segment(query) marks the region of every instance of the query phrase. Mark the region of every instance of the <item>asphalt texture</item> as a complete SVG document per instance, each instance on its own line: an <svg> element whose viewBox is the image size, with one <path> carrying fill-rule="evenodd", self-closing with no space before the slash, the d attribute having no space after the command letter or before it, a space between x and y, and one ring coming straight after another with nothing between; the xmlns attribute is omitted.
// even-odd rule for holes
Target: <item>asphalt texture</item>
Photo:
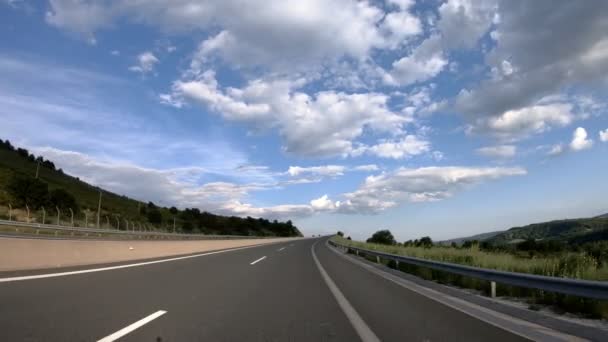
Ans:
<svg viewBox="0 0 608 342"><path fill-rule="evenodd" d="M521 341L525 339L402 287L346 260L329 249L323 238L272 244L156 264L98 272L0 283L0 341L97 341L161 310L167 313L122 336L118 341L264 341L361 341L360 337L327 285L313 259L312 248L322 266L340 291L376 336L383 341ZM263 260L250 264L265 256Z"/></svg>

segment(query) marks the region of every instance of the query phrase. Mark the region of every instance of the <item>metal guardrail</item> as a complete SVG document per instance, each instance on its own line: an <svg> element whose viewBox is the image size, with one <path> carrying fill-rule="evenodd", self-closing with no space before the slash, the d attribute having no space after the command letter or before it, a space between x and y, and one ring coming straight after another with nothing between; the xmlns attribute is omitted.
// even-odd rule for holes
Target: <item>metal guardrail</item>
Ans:
<svg viewBox="0 0 608 342"><path fill-rule="evenodd" d="M125 236L150 236L183 239L217 240L220 239L257 239L272 238L274 237L254 236L228 235L215 235L193 234L172 233L149 231L133 231L110 229L87 228L45 224L37 223L31 223L16 221L0 220L0 226L7 226L24 227L36 229L47 230L85 233L98 234L113 234Z"/></svg>
<svg viewBox="0 0 608 342"><path fill-rule="evenodd" d="M331 240L327 240L331 245L351 250L357 254L362 254L395 261L397 263L404 263L428 268L446 272L494 282L493 291L495 294L495 283L505 284L522 287L578 296L588 298L608 300L608 282L602 281L593 281L528 274L495 270L444 262L392 254L340 244Z"/></svg>

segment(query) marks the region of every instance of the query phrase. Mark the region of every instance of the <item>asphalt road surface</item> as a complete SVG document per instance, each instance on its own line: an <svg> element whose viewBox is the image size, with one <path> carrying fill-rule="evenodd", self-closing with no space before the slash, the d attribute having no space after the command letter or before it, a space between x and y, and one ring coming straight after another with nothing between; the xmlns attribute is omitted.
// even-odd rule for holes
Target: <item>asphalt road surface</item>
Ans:
<svg viewBox="0 0 608 342"><path fill-rule="evenodd" d="M329 249L324 238L273 244L131 267L50 277L9 281L5 278L0 279L0 341L265 341L500 341L518 341L524 338L478 319L400 286L349 261Z"/></svg>

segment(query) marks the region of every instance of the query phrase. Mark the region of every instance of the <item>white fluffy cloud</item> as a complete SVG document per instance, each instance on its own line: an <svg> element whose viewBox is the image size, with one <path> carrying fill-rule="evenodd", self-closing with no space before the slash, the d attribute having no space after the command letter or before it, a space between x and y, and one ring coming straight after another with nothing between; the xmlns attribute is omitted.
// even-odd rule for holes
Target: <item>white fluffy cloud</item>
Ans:
<svg viewBox="0 0 608 342"><path fill-rule="evenodd" d="M571 123L575 117L572 105L567 103L550 103L548 104L539 104L519 109L506 111L500 115L478 118L469 128L469 132L474 133L488 133L502 140L512 141L528 137L531 135L545 132L553 126L563 127Z"/></svg>
<svg viewBox="0 0 608 342"><path fill-rule="evenodd" d="M384 83L391 85L408 85L413 83L426 81L438 75L448 63L443 53L440 43L440 38L437 36L432 36L428 38L412 51L410 55L404 57L396 61L392 65L392 70L384 75Z"/></svg>
<svg viewBox="0 0 608 342"><path fill-rule="evenodd" d="M396 134L401 132L405 124L412 119L406 116L392 111L387 106L389 96L378 93L370 93L350 94L332 91L324 91L311 95L295 90L301 85L301 81L277 80L273 81L257 80L250 81L244 88L220 88L212 71L205 71L195 80L175 81L172 94L162 100L166 103L182 103L184 98L193 100L212 109L229 120L246 122L257 128L277 128L284 141L283 150L293 155L321 157L350 155L354 150L353 142L362 136L365 129L383 133Z"/></svg>
<svg viewBox="0 0 608 342"><path fill-rule="evenodd" d="M590 148L592 147L593 143L592 139L588 139L588 135L585 129L581 127L579 127L574 130L572 141L570 143L570 148L574 151L579 151Z"/></svg>
<svg viewBox="0 0 608 342"><path fill-rule="evenodd" d="M608 142L608 129L603 130L605 131L599 131L599 137L600 141L604 142Z"/></svg>
<svg viewBox="0 0 608 342"><path fill-rule="evenodd" d="M404 201L416 202L440 200L451 196L455 192L467 186L489 180L510 176L525 175L527 170L518 167L508 168L497 167L491 168L457 167L426 167L416 169L402 168L388 174L383 174L376 176L369 176L361 186L354 192L345 194L346 201L336 202L337 211L347 213L376 213L395 206Z"/></svg>
<svg viewBox="0 0 608 342"><path fill-rule="evenodd" d="M304 167L294 166L290 166L287 172L291 177L306 175L314 175L334 177L343 175L346 169L346 167L338 165L324 165L326 166Z"/></svg>
<svg viewBox="0 0 608 342"><path fill-rule="evenodd" d="M150 51L146 51L137 56L137 64L130 67L129 68L130 71L137 72L144 74L152 71L157 63L159 63L159 59Z"/></svg>
<svg viewBox="0 0 608 342"><path fill-rule="evenodd" d="M512 145L500 145L496 146L490 146L479 148L475 151L480 155L489 157L498 158L510 158L515 156L517 150L516 146Z"/></svg>
<svg viewBox="0 0 608 342"><path fill-rule="evenodd" d="M359 154L364 153L382 158L403 159L422 154L430 151L430 143L426 140L415 135L407 135L396 140L386 140L371 146L361 146L356 150L355 154Z"/></svg>

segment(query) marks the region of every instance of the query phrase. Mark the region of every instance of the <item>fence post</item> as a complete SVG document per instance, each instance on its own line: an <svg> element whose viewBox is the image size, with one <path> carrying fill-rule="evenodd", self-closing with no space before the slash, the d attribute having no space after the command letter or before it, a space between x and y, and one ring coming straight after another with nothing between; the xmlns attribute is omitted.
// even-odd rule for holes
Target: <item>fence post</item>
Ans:
<svg viewBox="0 0 608 342"><path fill-rule="evenodd" d="M85 228L88 228L88 212L86 211L84 211L85 217Z"/></svg>
<svg viewBox="0 0 608 342"><path fill-rule="evenodd" d="M71 225L73 228L74 224L74 216L72 208L69 208L69 209L71 216Z"/></svg>
<svg viewBox="0 0 608 342"><path fill-rule="evenodd" d="M43 214L42 219L42 224L45 224L45 220L46 212L44 207L42 205L42 210ZM29 223L29 218L28 221Z"/></svg>
<svg viewBox="0 0 608 342"><path fill-rule="evenodd" d="M11 221L12 215L12 207L10 203L8 204L9 210L9 221Z"/></svg>
<svg viewBox="0 0 608 342"><path fill-rule="evenodd" d="M29 207L26 203L27 218L27 223L30 223L30 212Z"/></svg>
<svg viewBox="0 0 608 342"><path fill-rule="evenodd" d="M57 214L57 226L61 225L60 224L60 211L58 207L59 206L56 206Z"/></svg>
<svg viewBox="0 0 608 342"><path fill-rule="evenodd" d="M496 296L496 282L492 281L490 282L491 290L491 298L495 298Z"/></svg>

